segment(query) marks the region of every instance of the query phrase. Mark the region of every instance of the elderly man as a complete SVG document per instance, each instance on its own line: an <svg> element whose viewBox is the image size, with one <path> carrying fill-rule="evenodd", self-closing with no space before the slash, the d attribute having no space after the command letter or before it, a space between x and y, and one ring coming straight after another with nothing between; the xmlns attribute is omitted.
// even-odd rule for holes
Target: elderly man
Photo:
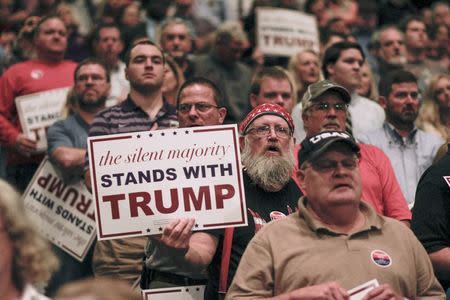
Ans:
<svg viewBox="0 0 450 300"><path fill-rule="evenodd" d="M161 48L172 56L184 74L185 78L189 78L192 77L193 69L192 62L188 59L188 55L191 53L193 46L193 35L189 26L183 19L177 18L172 19L168 19L160 25L160 42Z"/></svg>
<svg viewBox="0 0 450 300"><path fill-rule="evenodd" d="M411 217L411 213L408 208L388 157L377 147L370 145L360 144L360 150L361 156L359 161L359 165L362 176L362 199L373 206L379 214L397 219L403 221L408 224ZM307 137L310 137L323 131L334 130L344 131L347 117L347 107L350 100L350 96L346 89L330 81L325 80L309 86L302 100L303 110L302 116ZM295 150L298 151L299 147L298 145Z"/></svg>
<svg viewBox="0 0 450 300"><path fill-rule="evenodd" d="M410 230L395 220L377 215L373 209L361 201L361 180L358 165L359 147L350 135L344 132L333 131L320 133L304 140L299 155L299 170L297 175L307 195L299 200L299 211L286 218L268 225L250 242L242 258L226 299L349 299L349 290L373 279L377 280L380 285L368 291L363 299L444 299L443 291L433 274L433 269L425 251Z"/></svg>
<svg viewBox="0 0 450 300"><path fill-rule="evenodd" d="M240 121L248 110L248 103L247 99L250 88L252 74L250 69L244 64L239 61L245 46L248 42L246 34L238 23L225 23L217 30L211 52L207 54L196 57L193 61L194 65L194 75L208 78L218 85L221 90L224 94L227 111L226 123L236 123Z"/></svg>
<svg viewBox="0 0 450 300"><path fill-rule="evenodd" d="M141 281L141 288L158 288L162 287L206 284L205 275L200 271L190 269L185 263L178 263L176 259L177 255L177 251L172 248L173 244L165 245L169 232L176 232L178 229L183 228L190 232L190 230L194 224L194 220L185 219L183 220L176 220L171 223L165 228L161 240L151 236L146 248L146 260L144 270ZM178 96L178 106L177 113L180 127L188 127L218 125L222 124L225 118L226 110L223 106L223 100L220 91L214 83L205 78L197 77L185 82L181 87Z"/></svg>
<svg viewBox="0 0 450 300"><path fill-rule="evenodd" d="M224 294L233 277L245 248L253 236L267 223L276 219L282 218L294 211L298 199L301 195L301 191L290 177L294 167L295 160L292 153L294 145L292 134L294 128L292 119L285 109L275 104L267 103L255 107L240 124L239 128L241 133L240 142L242 157L242 162L245 167L243 176L247 207L248 226L230 229L191 233L192 223L185 223L164 232L163 239L164 243L178 252L178 258L185 258L184 266L189 265L193 268L201 269L209 265L209 279L204 298L210 300L218 299L218 291Z"/></svg>

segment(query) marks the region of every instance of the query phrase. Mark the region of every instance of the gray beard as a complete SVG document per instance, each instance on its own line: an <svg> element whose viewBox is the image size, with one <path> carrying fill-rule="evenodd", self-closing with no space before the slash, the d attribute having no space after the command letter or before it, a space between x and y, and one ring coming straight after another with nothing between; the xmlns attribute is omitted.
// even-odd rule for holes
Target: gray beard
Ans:
<svg viewBox="0 0 450 300"><path fill-rule="evenodd" d="M295 160L293 153L290 151L286 154L282 156L267 157L263 155L256 155L251 152L247 142L241 154L243 165L245 166L247 173L254 183L256 184L264 190L270 192L275 192L281 190L289 181L294 170Z"/></svg>

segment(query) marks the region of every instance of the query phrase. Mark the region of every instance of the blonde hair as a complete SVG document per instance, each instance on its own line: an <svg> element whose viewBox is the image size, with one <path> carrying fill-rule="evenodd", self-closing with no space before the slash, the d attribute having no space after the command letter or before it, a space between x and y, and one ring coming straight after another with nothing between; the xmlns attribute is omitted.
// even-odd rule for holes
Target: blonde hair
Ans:
<svg viewBox="0 0 450 300"><path fill-rule="evenodd" d="M291 78L292 78L296 88L295 91L297 98L301 99L301 98L306 91L307 87L305 83L301 80L297 73L296 68L300 60L299 58L301 54L306 53L310 53L316 56L319 62L319 81L323 79L323 77L320 70L320 60L319 56L314 50L310 49L305 49L291 56L289 60L287 70L289 73Z"/></svg>
<svg viewBox="0 0 450 300"><path fill-rule="evenodd" d="M95 300L142 300L141 295L133 290L131 287L124 282L109 278L98 278L92 279L86 279L70 283L63 286L57 293L54 298L54 300L79 300L88 298Z"/></svg>
<svg viewBox="0 0 450 300"><path fill-rule="evenodd" d="M426 131L438 133L440 135L447 141L450 141L450 135L449 130L446 126L442 121L440 116L440 112L439 105L436 95L437 84L440 80L444 78L450 80L450 74L439 74L432 78L425 94L425 99L420 110L419 115L416 122L418 127Z"/></svg>
<svg viewBox="0 0 450 300"><path fill-rule="evenodd" d="M5 181L0 179L0 189L2 192L0 195L0 214L3 219L6 230L13 249L12 276L12 280L17 288L23 289L26 284L33 284L46 282L58 266L58 260L51 250L49 243L38 233L26 214L24 206L19 194L12 186Z"/></svg>

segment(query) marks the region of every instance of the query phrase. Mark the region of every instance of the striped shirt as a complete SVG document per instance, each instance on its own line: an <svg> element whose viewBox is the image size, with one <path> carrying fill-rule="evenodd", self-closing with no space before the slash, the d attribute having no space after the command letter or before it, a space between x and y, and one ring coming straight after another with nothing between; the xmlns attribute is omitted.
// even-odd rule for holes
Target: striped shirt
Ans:
<svg viewBox="0 0 450 300"><path fill-rule="evenodd" d="M89 130L89 136L94 136L115 134L142 131L150 131L156 122L159 129L178 127L178 121L176 112L176 108L164 101L163 106L153 119L138 106L132 100L129 95L126 100L116 105L101 111L96 116ZM86 172L89 168L89 161L86 153L85 168L84 168Z"/></svg>

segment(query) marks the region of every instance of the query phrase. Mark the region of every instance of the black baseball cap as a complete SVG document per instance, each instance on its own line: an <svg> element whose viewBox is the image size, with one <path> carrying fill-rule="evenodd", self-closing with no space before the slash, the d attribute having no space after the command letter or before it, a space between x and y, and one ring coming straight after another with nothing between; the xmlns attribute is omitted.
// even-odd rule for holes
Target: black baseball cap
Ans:
<svg viewBox="0 0 450 300"><path fill-rule="evenodd" d="M353 137L346 132L340 131L326 131L315 135L311 137L306 138L302 141L300 149L298 153L299 168L307 161L311 161L317 158L329 148L332 144L339 142L348 144L350 146L351 150L358 154L360 149Z"/></svg>

